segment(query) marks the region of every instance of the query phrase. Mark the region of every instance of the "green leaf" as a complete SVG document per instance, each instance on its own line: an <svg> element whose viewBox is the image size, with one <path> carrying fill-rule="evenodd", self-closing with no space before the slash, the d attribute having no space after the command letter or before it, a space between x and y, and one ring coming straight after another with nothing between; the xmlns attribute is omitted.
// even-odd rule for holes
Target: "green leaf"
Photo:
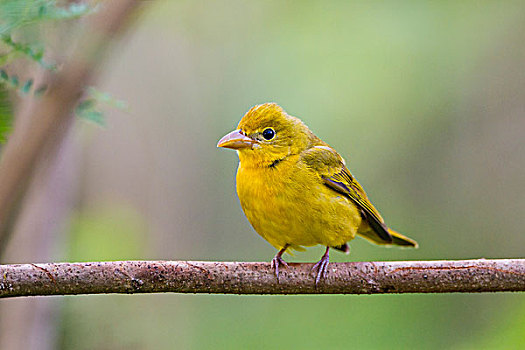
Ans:
<svg viewBox="0 0 525 350"><path fill-rule="evenodd" d="M104 116L102 112L96 110L90 109L92 110L87 110L80 113L77 113L77 116L81 117L81 118L94 123L100 126L104 126L106 125Z"/></svg>
<svg viewBox="0 0 525 350"><path fill-rule="evenodd" d="M96 102L94 99L88 99L81 101L76 108L76 112L79 113L81 113L89 109L93 108Z"/></svg>
<svg viewBox="0 0 525 350"><path fill-rule="evenodd" d="M80 102L75 109L75 114L79 117L88 121L93 122L101 126L105 126L105 121L103 113L95 109L97 102L94 98L89 98Z"/></svg>
<svg viewBox="0 0 525 350"><path fill-rule="evenodd" d="M21 89L22 93L27 94L28 94L30 90L33 85L33 79L28 79L30 80L27 80Z"/></svg>
<svg viewBox="0 0 525 350"><path fill-rule="evenodd" d="M31 56L36 60L40 62L43 58L44 51L41 49L37 49L36 52L32 51Z"/></svg>
<svg viewBox="0 0 525 350"><path fill-rule="evenodd" d="M0 143L5 143L8 135L12 129L12 125L13 117L11 105L8 99L8 93L6 89L0 86Z"/></svg>
<svg viewBox="0 0 525 350"><path fill-rule="evenodd" d="M120 109L124 109L128 108L127 103L124 101L115 98L108 93L104 92L101 91L93 87L89 87L87 92L88 92L89 97L90 96L95 100L100 103L103 103L112 107Z"/></svg>
<svg viewBox="0 0 525 350"><path fill-rule="evenodd" d="M38 16L41 17L42 17L46 14L47 10L46 12L46 7L43 5L42 4L39 8L38 12Z"/></svg>
<svg viewBox="0 0 525 350"><path fill-rule="evenodd" d="M9 79L11 84L13 85L11 86L18 87L19 85L19 80L17 76L15 75L14 75Z"/></svg>
<svg viewBox="0 0 525 350"><path fill-rule="evenodd" d="M44 68L48 70L55 71L57 66L53 63L48 63L43 60L44 53L43 49L34 45L25 44L13 41L10 35L3 35L0 40L9 47L12 51L3 56L0 56L0 64L4 64L8 63L18 56L23 56L37 63Z"/></svg>

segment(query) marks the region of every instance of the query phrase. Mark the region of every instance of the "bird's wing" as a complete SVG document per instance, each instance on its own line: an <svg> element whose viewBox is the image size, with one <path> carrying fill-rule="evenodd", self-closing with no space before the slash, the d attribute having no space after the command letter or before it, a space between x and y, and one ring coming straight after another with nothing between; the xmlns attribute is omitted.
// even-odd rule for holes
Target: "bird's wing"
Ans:
<svg viewBox="0 0 525 350"><path fill-rule="evenodd" d="M306 165L318 174L326 186L345 196L353 202L361 211L363 217L372 229L381 239L385 243L392 243L392 237L388 229L379 213L369 201L363 188L354 178L345 165L341 156L334 150L328 146L323 145L313 147L303 153L301 158Z"/></svg>

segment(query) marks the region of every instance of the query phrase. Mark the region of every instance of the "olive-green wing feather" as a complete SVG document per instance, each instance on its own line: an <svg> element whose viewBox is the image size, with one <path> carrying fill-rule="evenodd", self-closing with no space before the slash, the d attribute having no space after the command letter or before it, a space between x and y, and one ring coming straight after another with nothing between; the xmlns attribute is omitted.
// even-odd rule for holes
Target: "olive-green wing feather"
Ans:
<svg viewBox="0 0 525 350"><path fill-rule="evenodd" d="M355 180L350 172L346 167L343 160L339 154L328 146L320 145L312 148L304 152L302 156L303 161L311 168L318 172L325 184L325 185L342 194L352 201L361 211L363 217L375 233L382 241L382 243L390 244L393 240L391 235L383 220L377 211L369 201L361 185Z"/></svg>
<svg viewBox="0 0 525 350"><path fill-rule="evenodd" d="M323 177L325 184L329 187L344 195L351 200L361 209L363 217L368 223L372 229L384 243L392 243L392 237L390 234L388 229L375 209L368 200L363 192L359 191L360 186L351 176L350 172L344 167L341 172L340 172L328 177Z"/></svg>

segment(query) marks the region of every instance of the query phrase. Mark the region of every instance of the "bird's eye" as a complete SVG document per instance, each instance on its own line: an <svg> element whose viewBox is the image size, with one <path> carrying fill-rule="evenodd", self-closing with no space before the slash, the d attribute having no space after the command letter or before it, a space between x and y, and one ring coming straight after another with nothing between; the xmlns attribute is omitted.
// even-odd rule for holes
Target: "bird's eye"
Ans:
<svg viewBox="0 0 525 350"><path fill-rule="evenodd" d="M269 140L273 139L275 135L275 131L271 128L267 128L262 132L262 137L263 135L264 139Z"/></svg>

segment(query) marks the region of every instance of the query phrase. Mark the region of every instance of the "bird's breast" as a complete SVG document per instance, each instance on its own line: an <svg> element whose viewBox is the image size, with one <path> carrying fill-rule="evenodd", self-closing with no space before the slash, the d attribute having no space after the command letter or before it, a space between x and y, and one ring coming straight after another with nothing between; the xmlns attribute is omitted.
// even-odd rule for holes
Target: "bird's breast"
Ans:
<svg viewBox="0 0 525 350"><path fill-rule="evenodd" d="M319 244L333 246L343 244L354 237L361 220L360 214L353 204L324 185L318 176L295 159L288 159L273 167L255 168L245 167L240 163L237 174L237 192L243 211L256 231L271 244L279 250L287 244L298 250L302 246L310 246Z"/></svg>

